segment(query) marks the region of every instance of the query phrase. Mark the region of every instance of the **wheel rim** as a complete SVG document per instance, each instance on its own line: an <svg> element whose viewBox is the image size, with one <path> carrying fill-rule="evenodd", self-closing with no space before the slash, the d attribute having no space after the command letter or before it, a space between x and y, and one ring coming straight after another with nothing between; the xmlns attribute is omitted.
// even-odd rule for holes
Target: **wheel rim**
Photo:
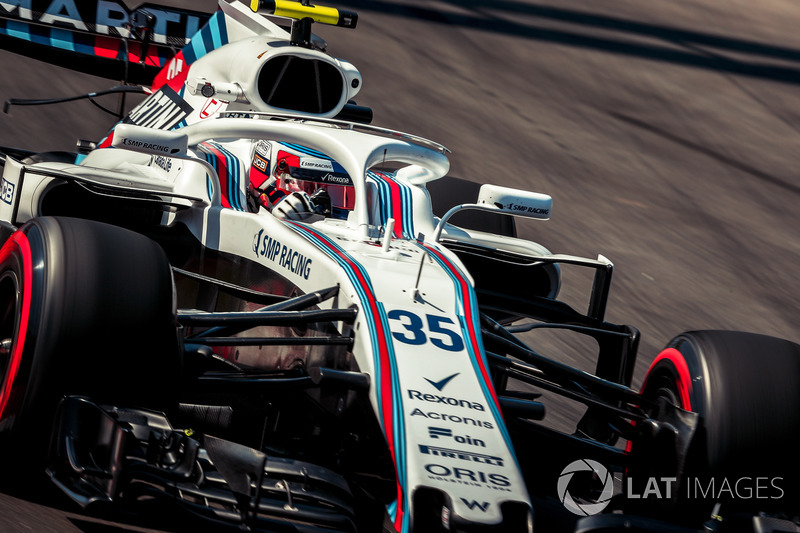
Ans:
<svg viewBox="0 0 800 533"><path fill-rule="evenodd" d="M654 376L648 382L647 387L644 392L644 396L649 399L656 401L660 398L664 398L677 407L686 409L686 407L681 399L681 395L678 390L677 379L665 373L658 376Z"/></svg>
<svg viewBox="0 0 800 533"><path fill-rule="evenodd" d="M13 271L8 270L0 274L0 423L7 416L6 410L14 377L9 375L16 370L12 364L12 356L16 348L14 340L18 337L20 302L19 280Z"/></svg>
<svg viewBox="0 0 800 533"><path fill-rule="evenodd" d="M673 348L667 348L660 353L650 366L642 386L642 395L654 400L664 396L676 406L686 410L692 410L692 384L691 375L685 358L682 353Z"/></svg>

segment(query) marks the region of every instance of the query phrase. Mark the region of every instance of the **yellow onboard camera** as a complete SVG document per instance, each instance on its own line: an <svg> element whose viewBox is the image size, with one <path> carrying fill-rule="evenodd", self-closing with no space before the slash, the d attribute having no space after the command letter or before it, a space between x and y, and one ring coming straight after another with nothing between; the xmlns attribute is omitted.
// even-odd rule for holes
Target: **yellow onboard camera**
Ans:
<svg viewBox="0 0 800 533"><path fill-rule="evenodd" d="M301 21L305 19L310 19L315 22L347 28L356 28L358 17L357 13L324 6L310 4L287 0L251 0L250 7L253 12L267 14Z"/></svg>

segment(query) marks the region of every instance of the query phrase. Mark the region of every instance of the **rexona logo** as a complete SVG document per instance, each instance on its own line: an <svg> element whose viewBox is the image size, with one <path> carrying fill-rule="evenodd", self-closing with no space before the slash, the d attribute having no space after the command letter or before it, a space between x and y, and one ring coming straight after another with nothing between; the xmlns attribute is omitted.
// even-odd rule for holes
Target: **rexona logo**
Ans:
<svg viewBox="0 0 800 533"><path fill-rule="evenodd" d="M443 404L455 407L460 407L472 410L481 411L486 411L485 407L480 403L469 400L439 395L423 393L412 389L409 389L408 394L410 399L417 400L430 403Z"/></svg>
<svg viewBox="0 0 800 533"><path fill-rule="evenodd" d="M443 465L430 463L424 466L429 479L437 481L456 484L477 487L481 487L501 491L510 492L511 481L504 475L471 468L451 468Z"/></svg>
<svg viewBox="0 0 800 533"><path fill-rule="evenodd" d="M448 428L428 427L429 435L432 439L447 438L452 439L461 444L465 444L473 446L486 447L486 445L484 441L480 439L474 438L468 435L455 435L452 430Z"/></svg>
<svg viewBox="0 0 800 533"><path fill-rule="evenodd" d="M444 378L438 381L434 381L428 378L424 378L425 380L440 392L446 387L448 383L454 379L460 373L457 373L450 376Z"/></svg>
<svg viewBox="0 0 800 533"><path fill-rule="evenodd" d="M320 179L324 183L330 183L344 185L353 185L352 180L346 175L331 173L327 173Z"/></svg>
<svg viewBox="0 0 800 533"><path fill-rule="evenodd" d="M494 456L472 452L451 449L442 447L426 445L419 445L419 449L421 453L445 458L450 458L459 460L498 466L503 466L504 462L502 458Z"/></svg>

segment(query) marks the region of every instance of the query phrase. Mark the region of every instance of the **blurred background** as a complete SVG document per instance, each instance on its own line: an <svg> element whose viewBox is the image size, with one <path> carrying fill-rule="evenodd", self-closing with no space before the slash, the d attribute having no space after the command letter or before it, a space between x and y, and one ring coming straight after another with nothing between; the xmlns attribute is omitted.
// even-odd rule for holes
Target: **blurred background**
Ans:
<svg viewBox="0 0 800 533"><path fill-rule="evenodd" d="M337 0L329 4L355 10L361 15L356 31L316 26L315 31L329 42L328 52L356 64L365 78L357 103L374 108L375 124L428 137L451 148L452 175L482 183L489 182L551 194L555 202L550 222L518 221L519 235L542 243L554 252L611 259L616 266L607 320L639 327L643 335L634 386L638 385L653 355L674 335L690 329L737 329L784 337L800 343L797 321L800 308L800 181L797 177L800 136L800 13L793 0L729 1L672 0L587 2L576 0L444 0ZM38 150L73 149L75 139L101 139L114 120L86 102L53 107L15 108L0 116L0 144ZM0 50L0 97L55 98L111 87L115 82L76 74ZM565 272L563 296L580 308L588 302L588 278ZM204 11L214 10L214 0L162 3ZM593 361L578 352L558 357L590 370Z"/></svg>

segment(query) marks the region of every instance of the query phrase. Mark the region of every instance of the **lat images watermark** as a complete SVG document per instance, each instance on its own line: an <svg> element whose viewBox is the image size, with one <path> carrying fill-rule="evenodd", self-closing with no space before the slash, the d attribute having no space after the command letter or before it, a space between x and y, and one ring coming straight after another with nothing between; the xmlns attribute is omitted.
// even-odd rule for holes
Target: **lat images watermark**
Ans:
<svg viewBox="0 0 800 533"><path fill-rule="evenodd" d="M625 490L627 499L645 499L649 498L664 499L671 499L675 497L680 497L690 500L776 500L781 499L786 495L782 485L784 479L780 477L753 477L745 476L736 478L718 477L701 478L688 476L683 482L683 486L679 488L675 477L647 477L643 488L637 490L635 480L629 477L626 481Z"/></svg>
<svg viewBox="0 0 800 533"><path fill-rule="evenodd" d="M686 476L679 486L677 477L648 477L643 481L629 476L621 486L621 492L628 500L657 499L705 500L709 501L780 500L786 495L783 477L754 477L744 476L736 478L718 477L709 477L705 478ZM614 477L605 466L592 459L579 459L566 466L559 476L556 493L566 509L575 514L582 516L590 516L601 512L608 506L615 491Z"/></svg>
<svg viewBox="0 0 800 533"><path fill-rule="evenodd" d="M572 462L561 472L557 486L558 497L569 511L582 516L594 515L602 511L609 504L614 491L614 482L613 477L607 469L600 463L591 459L581 459ZM581 473L587 473L602 483L602 492L592 501L575 500L569 489L574 476ZM582 474L583 478L587 474Z"/></svg>

